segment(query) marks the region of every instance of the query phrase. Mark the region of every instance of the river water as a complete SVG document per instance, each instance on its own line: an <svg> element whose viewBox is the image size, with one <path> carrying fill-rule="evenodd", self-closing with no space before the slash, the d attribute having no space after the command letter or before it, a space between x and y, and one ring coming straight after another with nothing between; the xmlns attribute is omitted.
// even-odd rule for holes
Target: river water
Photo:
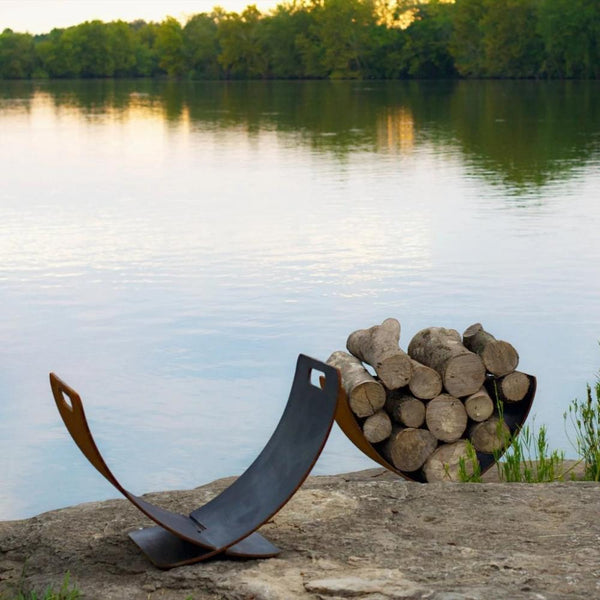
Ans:
<svg viewBox="0 0 600 600"><path fill-rule="evenodd" d="M421 328L437 324L462 331L475 321L519 349L521 369L538 377L534 424L547 425L551 446L574 456L562 419L568 403L595 380L600 362L600 88L599 82L297 82L199 83L82 81L3 83L0 92L0 519L13 519L80 502L115 497L115 491L84 459L65 431L48 388L48 371L56 372L82 394L94 436L115 473L134 493L191 487L243 471L262 448L282 413L299 352L325 360L333 350L343 349L349 332L395 316L402 324L401 347ZM336 473L374 466L335 428L314 473Z"/></svg>

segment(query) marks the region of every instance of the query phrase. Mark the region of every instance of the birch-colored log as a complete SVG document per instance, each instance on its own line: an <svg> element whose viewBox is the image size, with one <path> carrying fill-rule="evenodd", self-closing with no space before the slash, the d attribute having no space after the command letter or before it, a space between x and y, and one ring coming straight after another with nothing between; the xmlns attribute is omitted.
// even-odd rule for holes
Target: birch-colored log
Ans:
<svg viewBox="0 0 600 600"><path fill-rule="evenodd" d="M393 420L397 423L406 427L418 428L422 426L425 420L425 416L426 408L424 402L410 395L396 391L387 393L385 408Z"/></svg>
<svg viewBox="0 0 600 600"><path fill-rule="evenodd" d="M439 395L442 391L442 382L441 377L437 371L412 359L411 358L412 370L412 375L408 385L412 394L419 399L428 400L432 399Z"/></svg>
<svg viewBox="0 0 600 600"><path fill-rule="evenodd" d="M507 447L510 441L510 430L505 422L494 416L487 420L476 424L470 429L469 437L475 449L483 453L487 453L491 454L495 452L500 451Z"/></svg>
<svg viewBox="0 0 600 600"><path fill-rule="evenodd" d="M453 443L440 445L431 455L424 464L423 471L427 482L453 481L460 481L460 462L464 460L464 472L467 477L473 475L475 466L468 454L466 440L459 440Z"/></svg>
<svg viewBox="0 0 600 600"><path fill-rule="evenodd" d="M377 382L357 358L343 351L336 351L328 358L327 363L340 370L342 386L347 395L350 408L357 417L367 417L384 407L386 396L385 390L382 384Z"/></svg>
<svg viewBox="0 0 600 600"><path fill-rule="evenodd" d="M366 418L363 424L363 433L366 439L371 443L378 443L383 441L391 436L392 428L392 423L388 414L382 409L376 412L372 415Z"/></svg>
<svg viewBox="0 0 600 600"><path fill-rule="evenodd" d="M515 371L497 380L500 396L501 399L507 402L518 402L524 399L528 392L529 391L530 383L529 377L524 373L517 371Z"/></svg>
<svg viewBox="0 0 600 600"><path fill-rule="evenodd" d="M497 376L501 376L510 373L516 369L519 361L519 357L515 348L508 342L496 339L493 335L483 329L483 326L479 323L475 323L467 328L463 334L463 343L465 347L480 356L487 371Z"/></svg>
<svg viewBox="0 0 600 600"><path fill-rule="evenodd" d="M437 440L427 429L407 428L403 429L399 428L394 428L391 435L386 442L382 443L382 455L388 460L400 471L411 472L418 470L425 462L435 449L437 445Z"/></svg>
<svg viewBox="0 0 600 600"><path fill-rule="evenodd" d="M468 417L474 421L481 422L491 417L494 411L494 403L493 401L484 387L481 388L481 389L465 399L464 402L465 407Z"/></svg>
<svg viewBox="0 0 600 600"><path fill-rule="evenodd" d="M368 329L357 330L350 335L347 340L347 347L348 351L362 361L372 366L385 387L390 390L398 389L408 384L412 374L412 364L407 354L399 348L400 324L396 319L388 318L380 325L376 325Z"/></svg>
<svg viewBox="0 0 600 600"><path fill-rule="evenodd" d="M408 347L408 354L415 360L432 368L440 374L445 390L450 394L456 397L463 397L471 395L480 389L485 379L485 368L481 359L478 355L468 350L462 343L460 334L456 330L439 327L431 327L419 331L413 338Z"/></svg>
<svg viewBox="0 0 600 600"><path fill-rule="evenodd" d="M466 429L468 420L465 408L461 400L448 394L442 394L428 402L426 410L426 425L430 432L439 440L446 442L453 442L458 440L462 436Z"/></svg>

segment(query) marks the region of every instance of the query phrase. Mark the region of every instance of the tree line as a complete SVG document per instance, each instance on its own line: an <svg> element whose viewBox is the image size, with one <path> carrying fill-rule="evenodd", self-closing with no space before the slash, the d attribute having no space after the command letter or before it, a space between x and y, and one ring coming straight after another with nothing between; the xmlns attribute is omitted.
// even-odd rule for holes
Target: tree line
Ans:
<svg viewBox="0 0 600 600"><path fill-rule="evenodd" d="M600 75L600 2L596 0L356 0L293 0L263 14L252 4L239 14L218 8L192 16L184 25L170 16L159 22L90 21L37 36L5 29L0 35L0 79L165 77L195 79L337 79L476 78L561 78L598 79Z"/></svg>

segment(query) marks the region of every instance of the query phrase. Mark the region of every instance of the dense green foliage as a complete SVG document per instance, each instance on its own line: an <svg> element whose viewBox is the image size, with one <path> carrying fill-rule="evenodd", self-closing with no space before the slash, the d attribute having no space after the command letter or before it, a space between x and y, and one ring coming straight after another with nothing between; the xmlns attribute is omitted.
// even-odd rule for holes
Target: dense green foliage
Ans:
<svg viewBox="0 0 600 600"><path fill-rule="evenodd" d="M575 78L596 79L600 77L600 3L596 0L456 0L452 2L437 0L295 0L263 14L252 4L239 14L216 8L210 13L195 14L184 25L170 16L160 23L93 21L35 36L6 29L0 35L0 79L42 78L172 77L198 79L296 78L365 79L479 77L540 78Z"/></svg>

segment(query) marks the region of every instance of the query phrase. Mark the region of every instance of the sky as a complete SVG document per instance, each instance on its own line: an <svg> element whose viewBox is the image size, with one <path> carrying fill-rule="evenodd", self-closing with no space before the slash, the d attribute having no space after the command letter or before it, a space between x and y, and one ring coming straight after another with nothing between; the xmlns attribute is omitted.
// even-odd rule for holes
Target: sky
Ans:
<svg viewBox="0 0 600 600"><path fill-rule="evenodd" d="M149 21L161 21L168 15L179 19L182 23L191 15L202 12L210 12L216 4L227 10L241 12L248 4L255 4L259 10L266 11L277 4L278 0L0 0L0 32L9 27L16 32L45 33L56 27L65 27L78 24L87 20L99 19L105 21L118 20L132 21L140 18Z"/></svg>

